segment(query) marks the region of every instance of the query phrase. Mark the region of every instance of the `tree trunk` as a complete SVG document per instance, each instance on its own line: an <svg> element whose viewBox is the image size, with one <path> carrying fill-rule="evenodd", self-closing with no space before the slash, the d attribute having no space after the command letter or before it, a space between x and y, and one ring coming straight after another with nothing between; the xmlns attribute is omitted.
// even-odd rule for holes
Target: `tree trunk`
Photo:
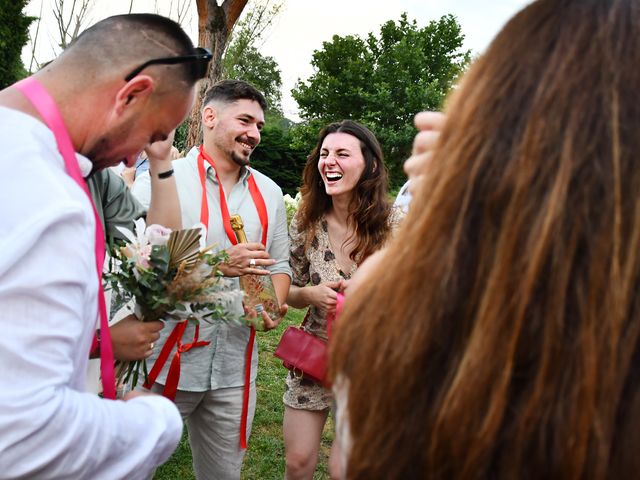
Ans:
<svg viewBox="0 0 640 480"><path fill-rule="evenodd" d="M186 142L186 151L190 150L193 146L201 143L202 134L201 117L202 100L207 90L221 78L222 68L222 58L228 42L230 33L248 1L249 0L224 0L220 6L216 0L196 0L198 16L198 44L210 49L213 56L207 77L200 81L198 93L190 117L190 122Z"/></svg>

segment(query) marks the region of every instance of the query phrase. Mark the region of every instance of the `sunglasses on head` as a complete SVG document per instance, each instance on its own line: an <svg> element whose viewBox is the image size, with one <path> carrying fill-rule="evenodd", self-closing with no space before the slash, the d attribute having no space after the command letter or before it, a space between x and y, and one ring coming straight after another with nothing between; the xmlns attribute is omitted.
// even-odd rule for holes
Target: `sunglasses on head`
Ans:
<svg viewBox="0 0 640 480"><path fill-rule="evenodd" d="M143 70L149 66L158 64L169 65L185 63L193 63L193 72L196 80L204 78L206 74L209 63L212 58L211 52L205 48L199 47L195 49L196 53L188 55L184 55L178 56L153 59L146 62L137 67L125 76L125 81L129 81L136 76Z"/></svg>

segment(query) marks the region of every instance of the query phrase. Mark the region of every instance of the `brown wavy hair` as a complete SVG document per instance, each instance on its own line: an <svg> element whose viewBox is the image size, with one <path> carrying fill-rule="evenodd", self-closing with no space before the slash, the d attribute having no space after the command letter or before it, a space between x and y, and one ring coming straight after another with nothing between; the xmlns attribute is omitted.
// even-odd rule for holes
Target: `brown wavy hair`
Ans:
<svg viewBox="0 0 640 480"><path fill-rule="evenodd" d="M351 292L333 339L331 367L333 378L348 380L348 415L353 441L348 463L348 479L612 479L640 477L640 163L640 67L640 5L634 0L539 0L512 18L467 75L449 103L446 121L426 177L414 197L408 216L391 242L384 260L358 290Z"/></svg>
<svg viewBox="0 0 640 480"><path fill-rule="evenodd" d="M350 255L352 261L359 263L384 244L390 233L389 217L391 208L388 196L388 172L383 160L382 150L374 134L365 126L350 120L330 124L321 130L316 146L307 160L303 173L303 184L301 188L301 202L297 214L300 231L307 232L306 238L311 241L316 222L332 208L332 199L325 191L323 181L317 166L323 141L331 133L345 133L351 135L359 140L365 164L362 174L354 190L351 202L349 219L355 226L355 245Z"/></svg>

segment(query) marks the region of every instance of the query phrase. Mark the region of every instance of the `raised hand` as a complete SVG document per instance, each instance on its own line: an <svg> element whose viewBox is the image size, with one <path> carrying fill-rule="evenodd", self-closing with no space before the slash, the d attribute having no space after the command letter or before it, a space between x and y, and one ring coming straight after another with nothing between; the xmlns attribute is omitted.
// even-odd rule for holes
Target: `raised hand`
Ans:
<svg viewBox="0 0 640 480"><path fill-rule="evenodd" d="M148 157L151 166L158 162L164 162L173 160L172 149L175 133L175 129L169 133L169 134L165 140L157 141L149 144L145 147L145 151Z"/></svg>
<svg viewBox="0 0 640 480"><path fill-rule="evenodd" d="M411 181L409 189L412 194L415 192L415 186L420 177L426 173L442 128L447 117L443 113L439 112L426 111L417 114L414 121L419 131L416 135L413 144L412 156L404 162L404 168L405 172Z"/></svg>

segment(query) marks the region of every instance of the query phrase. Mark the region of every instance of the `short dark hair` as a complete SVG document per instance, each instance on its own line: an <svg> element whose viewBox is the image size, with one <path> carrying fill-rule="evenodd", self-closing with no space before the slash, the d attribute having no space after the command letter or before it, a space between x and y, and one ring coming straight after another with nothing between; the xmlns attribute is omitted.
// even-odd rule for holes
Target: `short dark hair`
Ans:
<svg viewBox="0 0 640 480"><path fill-rule="evenodd" d="M263 94L252 85L242 80L237 80L230 79L220 81L213 85L206 93L203 102L203 106L207 106L210 102L221 101L225 103L232 103L238 100L243 99L251 100L257 102L261 107L263 111L267 111L268 105Z"/></svg>

